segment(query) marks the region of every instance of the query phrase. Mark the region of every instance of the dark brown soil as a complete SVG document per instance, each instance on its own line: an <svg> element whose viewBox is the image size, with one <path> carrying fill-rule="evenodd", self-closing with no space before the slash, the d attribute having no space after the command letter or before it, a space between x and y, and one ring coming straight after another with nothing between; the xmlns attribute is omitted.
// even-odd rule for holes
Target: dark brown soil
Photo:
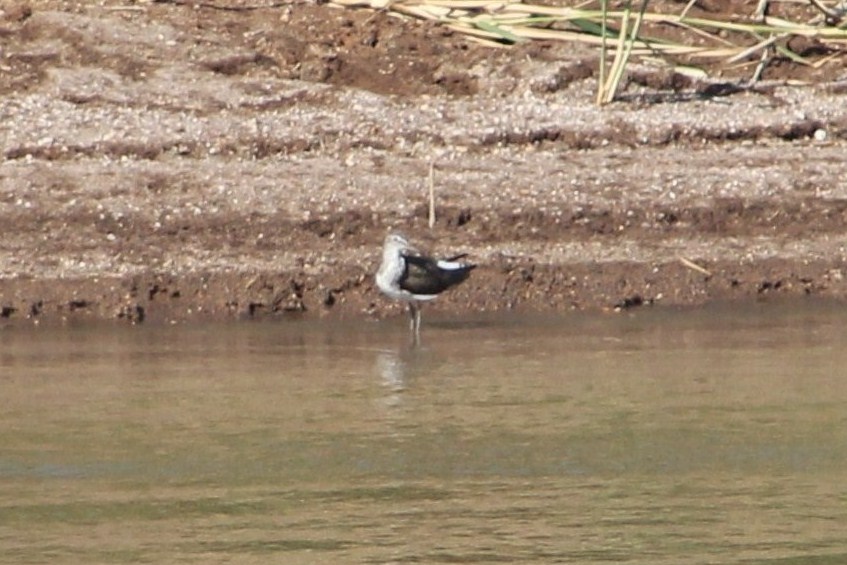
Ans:
<svg viewBox="0 0 847 565"><path fill-rule="evenodd" d="M444 311L612 309L812 295L844 298L847 179L845 165L847 57L835 56L816 69L777 58L768 64L760 84L745 86L753 67L703 61L713 80L695 81L656 67L633 65L620 101L600 110L593 105L598 55L586 47L539 42L499 49L484 47L436 23L399 19L384 13L299 3L253 10L263 2L71 1L0 1L0 150L0 324L107 318L146 323L229 318L328 316L373 317L399 314L401 307L382 298L372 283L382 239L389 229L398 229L437 254L467 251L480 266L467 283L427 307ZM748 3L709 0L695 5L693 14L731 18L753 8ZM437 225L427 227L427 189L431 164L437 201ZM773 8L803 19L802 7L780 3ZM667 1L652 8L679 12L685 3ZM791 47L816 57L814 41Z"/></svg>

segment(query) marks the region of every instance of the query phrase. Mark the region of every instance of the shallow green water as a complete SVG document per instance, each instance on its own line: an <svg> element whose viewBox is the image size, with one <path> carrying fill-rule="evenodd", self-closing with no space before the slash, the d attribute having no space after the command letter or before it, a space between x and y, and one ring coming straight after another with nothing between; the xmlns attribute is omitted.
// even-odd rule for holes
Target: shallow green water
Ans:
<svg viewBox="0 0 847 565"><path fill-rule="evenodd" d="M477 318L468 322L425 319L421 346L411 346L403 318L377 323L247 323L201 328L92 327L61 329L0 328L0 563L432 563L847 564L847 313L824 303L690 311L639 310L633 314L542 319Z"/></svg>

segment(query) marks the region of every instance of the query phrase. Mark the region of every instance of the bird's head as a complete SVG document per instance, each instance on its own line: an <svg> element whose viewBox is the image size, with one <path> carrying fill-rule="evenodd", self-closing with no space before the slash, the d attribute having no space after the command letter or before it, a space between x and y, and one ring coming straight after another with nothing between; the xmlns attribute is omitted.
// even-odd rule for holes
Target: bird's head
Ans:
<svg viewBox="0 0 847 565"><path fill-rule="evenodd" d="M406 237L401 234L396 232L392 232L387 235L384 242L384 249L398 252L411 247Z"/></svg>

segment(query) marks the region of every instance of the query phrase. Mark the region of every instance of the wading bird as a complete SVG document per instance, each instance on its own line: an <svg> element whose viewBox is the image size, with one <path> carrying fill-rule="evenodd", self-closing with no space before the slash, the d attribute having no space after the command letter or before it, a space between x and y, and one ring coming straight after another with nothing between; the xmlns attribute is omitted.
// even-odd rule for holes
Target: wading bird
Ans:
<svg viewBox="0 0 847 565"><path fill-rule="evenodd" d="M383 250L382 262L376 275L376 283L379 289L390 298L407 302L411 319L410 326L415 335L419 333L421 317L419 302L431 300L446 290L465 281L476 265L457 261L467 255L461 254L440 260L424 255L410 245L403 235L396 233L390 233L385 238Z"/></svg>

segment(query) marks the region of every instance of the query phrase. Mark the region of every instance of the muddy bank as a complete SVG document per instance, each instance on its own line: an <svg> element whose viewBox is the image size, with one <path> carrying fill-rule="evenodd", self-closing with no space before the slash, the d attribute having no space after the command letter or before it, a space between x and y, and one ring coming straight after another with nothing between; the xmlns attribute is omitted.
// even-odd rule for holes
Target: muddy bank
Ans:
<svg viewBox="0 0 847 565"><path fill-rule="evenodd" d="M37 280L15 279L4 281L1 317L4 324L25 320L47 323L100 320L121 320L131 323L164 323L273 318L286 319L336 316L374 319L403 313L401 306L390 304L377 294L368 271L346 265L332 276L266 273L253 275L215 272L177 276L166 275L68 280ZM695 270L681 261L662 264L621 263L555 265L505 259L479 269L470 282L426 308L444 313L512 311L566 312L572 310L618 311L645 306L691 305L738 300L768 300L787 297L814 296L842 299L847 289L840 261L800 262L776 258L745 264L720 262L708 265L707 273Z"/></svg>
<svg viewBox="0 0 847 565"><path fill-rule="evenodd" d="M436 26L312 5L236 13L174 4L109 2L95 6L46 2L5 8L2 30L0 209L0 315L5 323L75 319L118 319L136 323L229 318L326 316L371 317L399 314L400 308L380 298L372 283L381 241L387 229L399 229L434 252L467 251L480 266L466 284L431 306L443 311L607 309L812 295L843 298L847 191L843 162L847 125L840 62L826 75L807 75L805 88L767 81L754 90L715 89L662 81L662 71L641 68L621 101L601 110L593 106L595 54L551 44L499 51L479 47ZM439 217L434 231L426 226L426 190L432 164Z"/></svg>

